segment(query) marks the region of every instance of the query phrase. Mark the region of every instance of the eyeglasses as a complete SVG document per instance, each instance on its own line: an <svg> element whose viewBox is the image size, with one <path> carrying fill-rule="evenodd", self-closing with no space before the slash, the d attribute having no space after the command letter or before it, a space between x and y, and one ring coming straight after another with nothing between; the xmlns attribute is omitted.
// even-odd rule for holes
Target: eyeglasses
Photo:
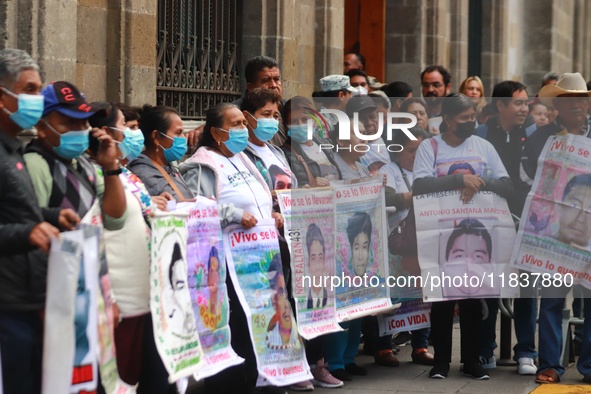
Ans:
<svg viewBox="0 0 591 394"><path fill-rule="evenodd" d="M425 82L421 84L422 88L427 89L431 86L436 89L438 89L444 86L445 85L439 82L431 83L430 83Z"/></svg>

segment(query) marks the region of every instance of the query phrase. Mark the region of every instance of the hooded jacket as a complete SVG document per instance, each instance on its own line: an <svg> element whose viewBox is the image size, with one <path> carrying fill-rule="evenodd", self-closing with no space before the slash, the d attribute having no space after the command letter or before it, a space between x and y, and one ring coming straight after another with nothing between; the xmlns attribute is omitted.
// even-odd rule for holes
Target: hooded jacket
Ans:
<svg viewBox="0 0 591 394"><path fill-rule="evenodd" d="M200 147L191 158L188 159L180 165L180 172L188 186L194 194L210 198L217 198L220 194L220 185L219 181L220 174L217 168L213 155L217 153L210 152L206 147ZM233 203L218 203L218 210L222 227L225 227L233 223L239 224L242 220L244 212L242 209L235 207ZM271 200L271 195L270 190L262 176L245 154L241 152L237 154L247 168L263 186L263 187Z"/></svg>

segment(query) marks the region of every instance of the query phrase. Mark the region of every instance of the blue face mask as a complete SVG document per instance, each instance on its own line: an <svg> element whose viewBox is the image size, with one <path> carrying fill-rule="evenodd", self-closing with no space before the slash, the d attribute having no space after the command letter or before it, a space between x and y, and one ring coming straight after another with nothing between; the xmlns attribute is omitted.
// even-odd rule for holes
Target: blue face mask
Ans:
<svg viewBox="0 0 591 394"><path fill-rule="evenodd" d="M174 142L170 148L163 148L164 158L168 163L180 160L184 156L188 149L188 145L187 138L183 137L175 137L173 138L163 133L159 133L165 137L172 140Z"/></svg>
<svg viewBox="0 0 591 394"><path fill-rule="evenodd" d="M12 121L23 129L29 129L35 126L41 117L44 109L44 99L42 95L16 94L3 87L1 88L4 92L18 100L18 110L15 112L11 112L4 107L3 111L9 115L9 117Z"/></svg>
<svg viewBox="0 0 591 394"><path fill-rule="evenodd" d="M267 142L273 138L277 132L279 127L279 123L278 120L271 118L260 118L256 119L251 115L252 118L256 120L258 126L252 130L256 138L263 142Z"/></svg>
<svg viewBox="0 0 591 394"><path fill-rule="evenodd" d="M223 143L228 150L234 154L238 154L246 149L248 142L248 132L247 128L242 128L238 129L232 129L228 130L218 129L229 133L229 139Z"/></svg>
<svg viewBox="0 0 591 394"><path fill-rule="evenodd" d="M308 142L308 128L307 124L300 124L298 125L289 125L288 127L288 131L287 135L293 139L295 141L301 144Z"/></svg>
<svg viewBox="0 0 591 394"><path fill-rule="evenodd" d="M123 159L127 159L128 161L132 161L140 155L144 146L144 138L143 133L139 130L133 130L129 128L124 129L124 130L112 127L110 128L122 132L124 136L123 140L119 144L119 149L121 153Z"/></svg>
<svg viewBox="0 0 591 394"><path fill-rule="evenodd" d="M49 129L60 137L60 145L56 147L53 147L54 152L64 159L70 160L80 156L89 148L89 134L91 127L84 130L78 130L72 131L62 134L58 132L47 122L45 123Z"/></svg>

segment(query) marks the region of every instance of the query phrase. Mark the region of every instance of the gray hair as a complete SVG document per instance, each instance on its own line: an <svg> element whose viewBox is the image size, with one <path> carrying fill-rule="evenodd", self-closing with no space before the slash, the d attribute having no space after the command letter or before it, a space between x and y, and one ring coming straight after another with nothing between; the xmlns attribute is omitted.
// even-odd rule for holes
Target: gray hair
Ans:
<svg viewBox="0 0 591 394"><path fill-rule="evenodd" d="M21 72L27 70L31 70L39 72L39 67L27 52L19 49L7 48L0 51L0 86L4 86L11 90L18 79Z"/></svg>
<svg viewBox="0 0 591 394"><path fill-rule="evenodd" d="M549 72L545 74L542 79L542 87L550 81L555 80L557 81L559 79L559 75L555 72Z"/></svg>

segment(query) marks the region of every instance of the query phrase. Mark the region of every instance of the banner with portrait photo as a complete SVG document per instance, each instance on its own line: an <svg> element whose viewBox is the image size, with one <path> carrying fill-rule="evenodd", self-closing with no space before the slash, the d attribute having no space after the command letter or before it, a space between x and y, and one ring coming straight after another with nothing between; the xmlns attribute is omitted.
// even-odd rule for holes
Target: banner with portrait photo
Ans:
<svg viewBox="0 0 591 394"><path fill-rule="evenodd" d="M416 223L418 254L421 271L424 301L432 301L471 298L510 298L518 295L518 287L509 285L510 274L517 272L510 263L511 249L515 236L515 227L506 200L492 192L478 192L468 204L463 204L460 199L460 191L456 190L413 196Z"/></svg>
<svg viewBox="0 0 591 394"><path fill-rule="evenodd" d="M383 182L382 176L363 180L353 183L333 182L336 211L336 278L340 278L340 284L336 289L337 321L345 321L385 312L393 308L390 298L389 287L385 285L388 273L387 228Z"/></svg>
<svg viewBox="0 0 591 394"><path fill-rule="evenodd" d="M569 282L591 288L591 139L571 134L549 137L539 158L536 176L526 202L513 252L512 259L518 268L535 273L550 274L552 280L557 275L563 283L563 278Z"/></svg>
<svg viewBox="0 0 591 394"><path fill-rule="evenodd" d="M98 341L98 269L100 226L81 225L81 229L62 233L52 243L48 263L47 287L44 338L42 385L42 393L47 394L60 392L67 393L96 392L98 383L97 347Z"/></svg>
<svg viewBox="0 0 591 394"><path fill-rule="evenodd" d="M402 302L400 308L392 312L381 314L377 316L379 331L379 336L389 335L401 332L407 332L430 327L430 319L431 303L425 303L421 298Z"/></svg>
<svg viewBox="0 0 591 394"><path fill-rule="evenodd" d="M312 189L298 189L281 191L277 193L279 206L285 219L284 230L291 256L292 288L292 293L295 300L298 326L298 331L302 337L308 340L324 334L343 330L336 320L336 312L334 290L331 285L331 279L335 274L335 232L335 207L333 201L333 192L331 188L316 188Z"/></svg>
<svg viewBox="0 0 591 394"><path fill-rule="evenodd" d="M260 220L254 228L246 229L236 225L227 227L224 232L224 241L228 270L247 321L257 363L258 375L257 386L284 386L313 378L305 357L303 343L298 334L297 326L288 297L285 278L279 248L278 237L274 219Z"/></svg>
<svg viewBox="0 0 591 394"><path fill-rule="evenodd" d="M182 203L177 205L176 210L188 213L187 224L188 231L187 248L188 288L190 293L197 330L205 359L206 366L196 372L193 376L198 381L215 374L229 367L242 363L243 359L238 356L231 347L231 337L229 325L229 307L226 283L226 263L221 224L217 208L217 203L213 200L199 196L195 203Z"/></svg>
<svg viewBox="0 0 591 394"><path fill-rule="evenodd" d="M196 322L188 284L187 253L187 213L159 213L151 219L152 229L151 251L150 294L150 307L153 318L155 340L159 354L169 374L169 379L171 383L195 373L205 366L204 356L197 332Z"/></svg>

